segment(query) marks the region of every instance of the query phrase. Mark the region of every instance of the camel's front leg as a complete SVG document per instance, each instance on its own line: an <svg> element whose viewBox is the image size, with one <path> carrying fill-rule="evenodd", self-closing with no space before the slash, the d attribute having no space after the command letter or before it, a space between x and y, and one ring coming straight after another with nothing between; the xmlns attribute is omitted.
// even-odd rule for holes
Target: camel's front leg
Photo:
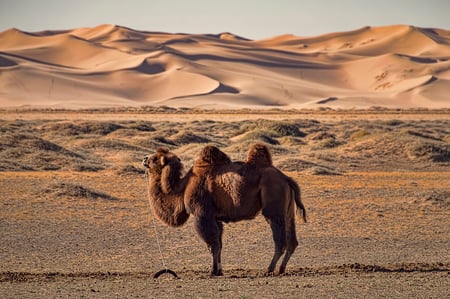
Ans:
<svg viewBox="0 0 450 299"><path fill-rule="evenodd" d="M222 276L223 274L221 264L221 240L222 232L223 228L221 223L216 221L213 217L205 217L201 216L195 218L195 226L196 230L199 235L206 243L211 252L213 258L213 262L211 274L213 276Z"/></svg>
<svg viewBox="0 0 450 299"><path fill-rule="evenodd" d="M217 260L218 270L219 276L221 276L223 275L221 259L222 244L223 228L223 223L219 221L216 222L219 230L219 248Z"/></svg>

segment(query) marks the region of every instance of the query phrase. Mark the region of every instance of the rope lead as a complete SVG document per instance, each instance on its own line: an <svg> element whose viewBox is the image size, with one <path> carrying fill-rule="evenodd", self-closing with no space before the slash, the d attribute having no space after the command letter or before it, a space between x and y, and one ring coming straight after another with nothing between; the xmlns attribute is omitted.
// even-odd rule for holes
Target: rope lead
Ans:
<svg viewBox="0 0 450 299"><path fill-rule="evenodd" d="M153 210L150 205L151 196L150 195L150 187L148 171L146 171L145 178L147 182L148 188L148 199L151 212L151 217L153 225L155 235L160 255L162 263L164 269L159 271L153 275L153 278L157 278L161 275L165 273L166 273L170 274L176 278L178 278L177 274L173 271L169 269L168 268L166 264L165 260L161 247L161 245L155 219L155 215L153 212Z"/></svg>

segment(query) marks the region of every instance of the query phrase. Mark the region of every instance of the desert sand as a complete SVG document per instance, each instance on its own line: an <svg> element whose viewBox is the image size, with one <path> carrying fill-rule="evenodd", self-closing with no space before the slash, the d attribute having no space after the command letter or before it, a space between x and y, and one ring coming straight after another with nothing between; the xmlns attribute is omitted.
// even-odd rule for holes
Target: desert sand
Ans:
<svg viewBox="0 0 450 299"><path fill-rule="evenodd" d="M378 27L365 27L354 31L332 33L314 37L303 37L284 35L262 40L249 40L230 33L196 35L141 31L107 24L95 27L59 31L25 32L18 29L10 29L0 33L0 107L19 107L23 106L44 107L85 108L150 105L154 106L191 107L222 109L279 107L284 108L366 108L377 106L392 108L449 108L450 72L450 30L423 28L405 25Z"/></svg>
<svg viewBox="0 0 450 299"><path fill-rule="evenodd" d="M208 112L202 115L183 110L176 113L124 113L21 111L0 112L0 297L5 298L259 298L445 298L449 296L450 274L450 119L448 111L332 111L309 113L240 113L228 114ZM289 263L286 275L270 277L264 275L273 251L271 230L262 215L253 220L225 225L223 257L224 277L210 278L211 257L205 245L194 232L192 220L178 230L156 222L154 227L147 197L147 182L141 162L143 157L161 146L168 147L180 157L187 170L205 144L215 144L236 160L243 160L249 145L257 141L267 143L272 151L274 164L295 179L302 187L302 198L308 213L308 223L297 220L297 233L300 244ZM163 261L180 276L180 280L164 275L157 279L151 277L164 267ZM160 240L162 259L156 235Z"/></svg>

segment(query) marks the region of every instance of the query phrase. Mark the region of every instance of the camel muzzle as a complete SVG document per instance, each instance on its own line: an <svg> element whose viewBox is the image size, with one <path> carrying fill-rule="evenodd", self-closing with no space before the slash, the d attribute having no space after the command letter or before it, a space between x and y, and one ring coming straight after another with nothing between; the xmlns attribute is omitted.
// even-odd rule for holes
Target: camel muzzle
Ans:
<svg viewBox="0 0 450 299"><path fill-rule="evenodd" d="M142 165L147 168L149 168L148 162L149 156L148 156L144 157L144 158L142 162Z"/></svg>

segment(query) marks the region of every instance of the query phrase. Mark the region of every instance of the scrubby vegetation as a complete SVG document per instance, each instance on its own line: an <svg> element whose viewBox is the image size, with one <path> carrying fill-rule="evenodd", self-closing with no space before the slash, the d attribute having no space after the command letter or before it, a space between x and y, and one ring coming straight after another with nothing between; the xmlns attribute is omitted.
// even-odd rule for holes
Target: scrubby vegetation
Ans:
<svg viewBox="0 0 450 299"><path fill-rule="evenodd" d="M254 120L226 121L198 120L181 122L120 120L122 121L32 120L0 121L0 170L56 170L95 171L110 169L124 173L139 174L140 162L144 156L159 147L168 147L185 160L185 164L189 165L203 146L207 144L213 144L220 147L234 159L243 159L250 144L257 141L269 144L274 156L274 162L284 170L295 171L309 171L316 174L337 173L348 170L372 168L385 170L422 169L429 167L447 167L450 162L450 120L413 121L392 119L368 121L354 120L332 122L307 119L273 120L258 119Z"/></svg>

